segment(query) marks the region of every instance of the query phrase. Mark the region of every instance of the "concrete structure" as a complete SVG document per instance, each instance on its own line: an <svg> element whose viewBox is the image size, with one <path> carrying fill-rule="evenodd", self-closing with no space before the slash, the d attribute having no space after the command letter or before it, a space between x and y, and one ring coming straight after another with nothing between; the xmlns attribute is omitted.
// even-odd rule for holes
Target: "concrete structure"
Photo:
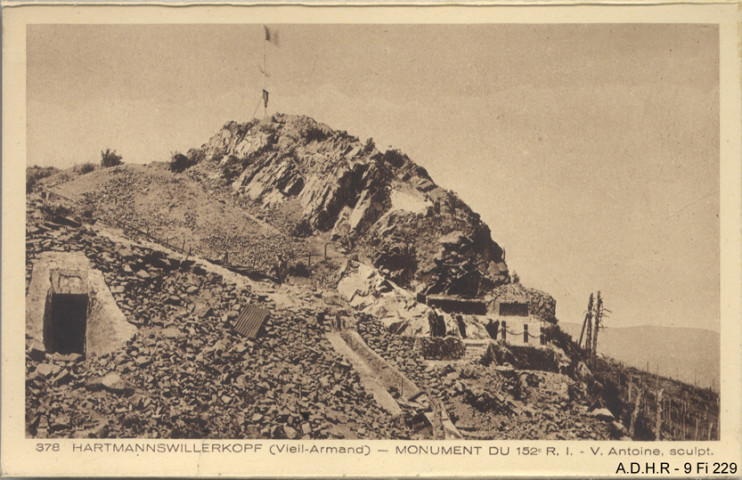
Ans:
<svg viewBox="0 0 742 480"><path fill-rule="evenodd" d="M38 348L42 348L48 352L77 353L86 356L102 355L122 347L136 332L136 327L128 322L116 303L100 271L92 269L87 258L81 252L44 252L38 256L33 268L31 282L26 299L26 336Z"/></svg>
<svg viewBox="0 0 742 480"><path fill-rule="evenodd" d="M423 302L429 306L438 308L444 312L454 314L454 313L474 315L483 315L487 313L487 305L484 301L473 299L467 299L455 296L439 295L428 295L423 297Z"/></svg>

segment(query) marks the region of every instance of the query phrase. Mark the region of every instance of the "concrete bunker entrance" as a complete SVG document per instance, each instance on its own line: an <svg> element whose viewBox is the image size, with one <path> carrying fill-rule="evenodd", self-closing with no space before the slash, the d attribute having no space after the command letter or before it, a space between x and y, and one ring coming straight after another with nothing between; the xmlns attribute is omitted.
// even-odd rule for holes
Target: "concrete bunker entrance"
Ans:
<svg viewBox="0 0 742 480"><path fill-rule="evenodd" d="M50 273L50 287L44 315L44 337L46 350L63 354L76 353L84 355L85 351L89 301L87 276L86 271L78 269L52 269Z"/></svg>
<svg viewBox="0 0 742 480"><path fill-rule="evenodd" d="M101 271L91 268L89 261L81 252L43 252L35 260L26 301L26 331L27 343L37 346L50 353L69 354L79 354L85 357L102 355L123 347L136 333L136 327L130 323L119 308L108 287Z"/></svg>
<svg viewBox="0 0 742 480"><path fill-rule="evenodd" d="M48 351L65 354L76 353L84 355L87 324L88 295L62 294L53 294L49 306L51 311L48 320L46 339L48 343L46 347Z"/></svg>

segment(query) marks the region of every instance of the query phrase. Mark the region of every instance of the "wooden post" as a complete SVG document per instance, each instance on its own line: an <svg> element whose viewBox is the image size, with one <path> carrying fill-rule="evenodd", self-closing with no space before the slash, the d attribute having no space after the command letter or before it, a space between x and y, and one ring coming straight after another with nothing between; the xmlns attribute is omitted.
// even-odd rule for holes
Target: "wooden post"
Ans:
<svg viewBox="0 0 742 480"><path fill-rule="evenodd" d="M597 349L598 337L598 333L601 326L601 322L603 313L603 302L601 297L601 293L599 290L597 293L597 298L595 310L595 322L593 338L593 342L591 350L591 360L594 365Z"/></svg>
<svg viewBox="0 0 742 480"><path fill-rule="evenodd" d="M506 321L503 321L502 324L502 338L505 343L507 340L507 334L506 325Z"/></svg>
<svg viewBox="0 0 742 480"><path fill-rule="evenodd" d="M641 407L641 402L643 391L639 389L636 396L636 400L634 409L631 417L629 429L629 436L633 439L635 431L635 423Z"/></svg>
<svg viewBox="0 0 742 480"><path fill-rule="evenodd" d="M659 369L659 365L656 366L655 381L655 389L659 389L659 373L658 375Z"/></svg>
<svg viewBox="0 0 742 480"><path fill-rule="evenodd" d="M658 392L656 400L657 400L656 404L657 402L656 410L657 408L656 417L655 436L655 440L661 440L662 438L661 432L662 424L662 410L663 412L662 403L662 399L663 391L661 388Z"/></svg>
<svg viewBox="0 0 742 480"><path fill-rule="evenodd" d="M584 349L587 353L588 362L592 358L591 354L592 338L592 319L591 312L586 320L586 330L587 328L586 337L585 347Z"/></svg>
<svg viewBox="0 0 742 480"><path fill-rule="evenodd" d="M524 329L523 334L524 343L528 343L528 326L529 325L525 324L523 326Z"/></svg>
<svg viewBox="0 0 742 480"><path fill-rule="evenodd" d="M588 307L584 323L585 325L586 338L585 345L585 350L589 353L592 346L592 324L593 306L594 298L591 292L589 299Z"/></svg>

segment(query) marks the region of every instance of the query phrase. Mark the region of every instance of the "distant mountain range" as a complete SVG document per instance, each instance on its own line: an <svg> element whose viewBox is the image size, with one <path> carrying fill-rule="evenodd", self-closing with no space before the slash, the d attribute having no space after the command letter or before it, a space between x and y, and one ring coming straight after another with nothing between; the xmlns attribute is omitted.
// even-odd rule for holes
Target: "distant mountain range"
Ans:
<svg viewBox="0 0 742 480"><path fill-rule="evenodd" d="M696 384L700 387L711 387L718 392L720 377L720 336L718 332L702 329L655 326L621 327L609 327L599 333L598 353L606 355L631 366L676 379L691 384ZM561 329L571 335L575 341L579 341L582 325L577 323L560 322Z"/></svg>

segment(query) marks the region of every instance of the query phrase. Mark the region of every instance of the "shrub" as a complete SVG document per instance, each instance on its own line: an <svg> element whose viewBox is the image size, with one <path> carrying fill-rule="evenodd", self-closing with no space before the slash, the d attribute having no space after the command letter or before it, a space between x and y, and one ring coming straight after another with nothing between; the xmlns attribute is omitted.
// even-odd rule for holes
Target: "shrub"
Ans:
<svg viewBox="0 0 742 480"><path fill-rule="evenodd" d="M80 164L75 166L75 171L80 173L81 174L86 174L95 170L95 164L94 164L90 162L85 162L87 163Z"/></svg>
<svg viewBox="0 0 742 480"><path fill-rule="evenodd" d="M122 156L118 155L115 150L111 150L107 148L105 151L101 151L101 165L104 167L111 167L123 164L122 163Z"/></svg>
<svg viewBox="0 0 742 480"><path fill-rule="evenodd" d="M189 157L183 154L175 152L177 153L172 154L170 164L170 170L177 173L180 173L184 171L188 168L195 164Z"/></svg>
<svg viewBox="0 0 742 480"><path fill-rule="evenodd" d="M68 217L72 212L72 210L65 206L60 204L46 204L42 206L42 213L46 214L47 218L62 217Z"/></svg>
<svg viewBox="0 0 742 480"><path fill-rule="evenodd" d="M300 261L295 264L289 267L289 275L297 277L309 277L311 273L307 265L303 262Z"/></svg>
<svg viewBox="0 0 742 480"><path fill-rule="evenodd" d="M399 167L403 165L405 157L399 150L394 149L390 149L385 152L383 156L383 160L388 163L395 167Z"/></svg>
<svg viewBox="0 0 742 480"><path fill-rule="evenodd" d="M51 175L58 171L55 167L38 167L34 166L27 169L26 174L26 193L31 193L38 182L38 181Z"/></svg>

